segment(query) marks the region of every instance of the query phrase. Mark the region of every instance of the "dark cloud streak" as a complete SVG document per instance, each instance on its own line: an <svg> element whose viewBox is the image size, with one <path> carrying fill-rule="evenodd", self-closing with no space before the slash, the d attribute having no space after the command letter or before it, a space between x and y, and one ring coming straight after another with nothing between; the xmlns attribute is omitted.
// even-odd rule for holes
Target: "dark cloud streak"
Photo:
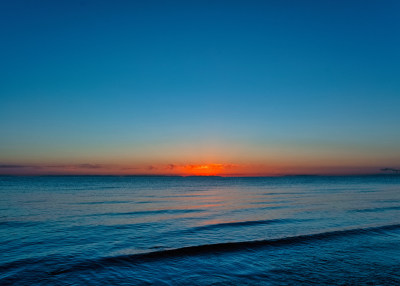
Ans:
<svg viewBox="0 0 400 286"><path fill-rule="evenodd" d="M38 169L42 168L41 166L33 165L26 165L10 164L0 164L0 169L18 169L29 168Z"/></svg>
<svg viewBox="0 0 400 286"><path fill-rule="evenodd" d="M86 164L82 164L64 165L54 165L46 166L44 167L52 168L56 168L73 169L97 169L104 168L104 166L99 164L92 164L84 163Z"/></svg>
<svg viewBox="0 0 400 286"><path fill-rule="evenodd" d="M392 168L384 168L380 169L380 170L385 172L390 171L394 173L400 173L400 169Z"/></svg>

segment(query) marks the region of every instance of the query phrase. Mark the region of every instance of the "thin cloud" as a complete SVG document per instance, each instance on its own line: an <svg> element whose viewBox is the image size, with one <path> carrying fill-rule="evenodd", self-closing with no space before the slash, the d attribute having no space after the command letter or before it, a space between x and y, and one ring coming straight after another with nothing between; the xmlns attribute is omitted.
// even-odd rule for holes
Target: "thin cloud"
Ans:
<svg viewBox="0 0 400 286"><path fill-rule="evenodd" d="M81 164L63 165L53 165L47 166L45 167L54 168L71 169L97 169L104 168L104 166L100 164L95 164L83 163L85 164Z"/></svg>
<svg viewBox="0 0 400 286"><path fill-rule="evenodd" d="M103 168L103 166L99 164L80 164L76 165L78 168L89 169L96 169Z"/></svg>
<svg viewBox="0 0 400 286"><path fill-rule="evenodd" d="M134 167L121 167L120 170L135 170L140 169L142 168Z"/></svg>
<svg viewBox="0 0 400 286"><path fill-rule="evenodd" d="M8 168L25 168L28 166L20 165L14 165L6 164L2 164L1 163L0 168L10 169Z"/></svg>
<svg viewBox="0 0 400 286"><path fill-rule="evenodd" d="M389 171L393 172L398 173L400 172L400 169L392 168L383 168L379 170L386 172Z"/></svg>
<svg viewBox="0 0 400 286"><path fill-rule="evenodd" d="M31 168L38 169L42 168L41 166L33 165L26 165L10 164L0 164L0 169L16 169Z"/></svg>

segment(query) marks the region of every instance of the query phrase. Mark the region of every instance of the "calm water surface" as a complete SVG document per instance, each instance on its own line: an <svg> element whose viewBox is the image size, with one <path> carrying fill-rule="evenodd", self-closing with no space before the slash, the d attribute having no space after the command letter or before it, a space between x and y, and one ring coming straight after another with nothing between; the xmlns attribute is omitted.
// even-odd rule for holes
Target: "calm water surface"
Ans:
<svg viewBox="0 0 400 286"><path fill-rule="evenodd" d="M0 177L0 285L281 285L337 284L342 285L400 285L400 176L366 176L362 177L291 177L269 178L167 177Z"/></svg>

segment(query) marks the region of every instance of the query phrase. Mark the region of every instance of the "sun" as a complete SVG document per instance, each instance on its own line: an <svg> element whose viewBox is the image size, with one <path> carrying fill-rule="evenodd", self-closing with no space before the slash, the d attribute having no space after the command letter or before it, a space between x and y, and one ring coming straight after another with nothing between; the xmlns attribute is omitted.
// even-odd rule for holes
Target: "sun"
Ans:
<svg viewBox="0 0 400 286"><path fill-rule="evenodd" d="M199 165L186 165L184 168L186 173L190 175L199 176L212 176L219 175L222 171L225 165L221 164L201 164Z"/></svg>

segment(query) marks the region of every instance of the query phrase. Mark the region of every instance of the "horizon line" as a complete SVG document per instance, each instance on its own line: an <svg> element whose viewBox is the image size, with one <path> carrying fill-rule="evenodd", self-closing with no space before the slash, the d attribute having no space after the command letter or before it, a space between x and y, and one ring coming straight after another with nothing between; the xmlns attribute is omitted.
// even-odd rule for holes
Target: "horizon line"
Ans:
<svg viewBox="0 0 400 286"><path fill-rule="evenodd" d="M197 177L201 178L203 177L226 178L268 178L291 177L345 177L368 176L400 176L400 173L370 173L348 174L292 174L270 175L206 175L184 175L162 174L1 174L0 172L0 177L175 177L186 178Z"/></svg>

